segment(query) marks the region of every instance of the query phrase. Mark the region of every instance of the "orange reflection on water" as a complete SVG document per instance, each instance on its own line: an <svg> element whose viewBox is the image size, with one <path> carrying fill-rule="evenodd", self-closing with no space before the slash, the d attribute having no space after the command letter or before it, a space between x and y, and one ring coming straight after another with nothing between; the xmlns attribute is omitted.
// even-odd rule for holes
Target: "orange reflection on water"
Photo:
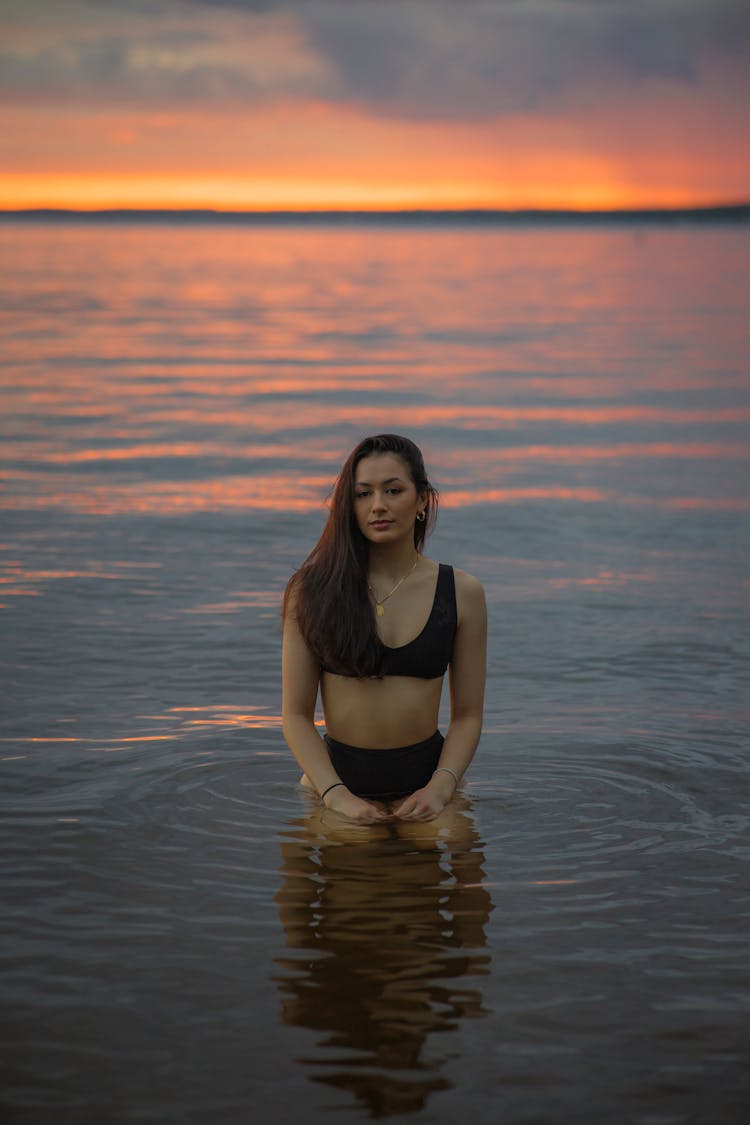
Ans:
<svg viewBox="0 0 750 1125"><path fill-rule="evenodd" d="M270 727L279 727L281 723L281 716L276 716L274 722L270 716L261 718L251 715L238 714L232 718L224 718L197 720L191 720L186 725L199 728L222 727L249 729L266 729Z"/></svg>
<svg viewBox="0 0 750 1125"><path fill-rule="evenodd" d="M172 227L126 225L0 228L0 251L24 266L13 278L12 307L0 312L8 359L0 374L0 414L12 437L3 445L0 508L22 511L54 507L97 515L279 510L292 513L320 510L345 453L362 434L386 429L415 434L448 505L547 500L744 509L736 468L723 462L748 460L738 427L750 420L743 355L748 331L736 303L747 275L746 230L356 228ZM649 460L660 460L659 485L667 498L654 491Z"/></svg>
<svg viewBox="0 0 750 1125"><path fill-rule="evenodd" d="M334 478L313 476L299 480L276 477L251 477L180 481L140 481L129 484L96 484L72 478L50 480L32 473L10 472L6 479L39 483L38 494L0 495L0 510L25 510L55 507L92 515L173 515L189 513L227 511L269 511L301 514L324 510ZM602 503L655 506L677 509L699 509L750 510L750 496L675 496L623 495L620 491L584 485L545 485L486 487L479 482L470 488L442 486L439 500L445 509L474 504L510 504L528 501L555 500L565 502ZM117 579L121 575L81 571L63 575L40 572L40 577L97 577ZM240 599L238 606L251 604Z"/></svg>
<svg viewBox="0 0 750 1125"><path fill-rule="evenodd" d="M269 729L279 730L282 720L281 714L272 713L261 707L251 711L238 706L217 704L210 706L181 706L168 708L169 714L194 715L198 717L185 719L184 726L198 729L223 728L260 730Z"/></svg>
<svg viewBox="0 0 750 1125"><path fill-rule="evenodd" d="M609 570L600 570L596 575L578 578L574 577L566 577L548 578L547 584L554 587L585 586L600 588L619 587L628 585L633 582L651 582L655 581L655 576L645 573L618 572Z"/></svg>
<svg viewBox="0 0 750 1125"><path fill-rule="evenodd" d="M538 487L496 488L484 488L480 487L470 490L447 490L441 493L440 500L441 506L448 508L460 507L469 504L491 503L495 504L514 503L526 500L556 500L588 502L603 502L610 498L610 494L602 490L589 487L540 486Z"/></svg>
<svg viewBox="0 0 750 1125"><path fill-rule="evenodd" d="M165 515L192 512L226 510L284 510L288 512L306 512L320 508L333 483L331 477L307 477L302 481L278 477L250 477L184 481L170 480L140 480L131 484L118 483L104 484L89 482L80 478L55 476L52 480L29 472L14 471L4 474L6 479L37 483L42 487L37 494L16 495L9 493L0 496L0 509L22 510L58 507L95 515L113 515L133 513Z"/></svg>
<svg viewBox="0 0 750 1125"><path fill-rule="evenodd" d="M188 614L205 614L212 615L218 613L229 613L236 612L248 607L278 607L279 599L278 591L266 590L237 591L231 599L222 602L208 603L198 606L190 606L183 611Z"/></svg>
<svg viewBox="0 0 750 1125"><path fill-rule="evenodd" d="M97 738L57 737L34 737L0 738L0 742L7 741L25 743L32 743L53 744L62 743L93 744L97 746L104 744L115 744L115 750L122 744L131 743L173 741L176 736L170 734L160 735L131 736L116 738Z"/></svg>
<svg viewBox="0 0 750 1125"><path fill-rule="evenodd" d="M609 461L624 458L633 459L664 458L709 459L750 459L750 445L700 442L644 442L640 443L620 443L609 446L588 446L584 445L566 446L553 445L515 446L472 451L452 449L440 451L440 462L444 467L465 466L468 457L473 457L484 466L501 462L546 461L574 464L587 461Z"/></svg>
<svg viewBox="0 0 750 1125"><path fill-rule="evenodd" d="M576 884L579 880L571 879L560 879L556 880L534 880L531 885L538 886L550 886L571 885Z"/></svg>
<svg viewBox="0 0 750 1125"><path fill-rule="evenodd" d="M728 511L750 511L750 497L730 497L724 496L711 498L697 497L677 497L666 500L657 499L649 502L662 506L678 509L714 509Z"/></svg>
<svg viewBox="0 0 750 1125"><path fill-rule="evenodd" d="M43 592L37 587L21 585L16 583L41 583L69 579L125 581L133 577L126 572L135 569L137 573L143 570L158 569L163 565L159 562L143 562L113 561L107 565L115 569L102 569L93 564L88 569L39 569L24 566L17 560L0 561L0 585L3 597L37 597ZM10 608L8 603L0 602L0 609Z"/></svg>
<svg viewBox="0 0 750 1125"><path fill-rule="evenodd" d="M630 422L648 422L672 425L750 421L750 407L706 409L636 405L620 406L563 405L523 406L472 405L456 404L420 404L418 410L419 424L445 426L457 431L495 430L499 425L514 429L527 422L550 422L574 425L594 426ZM415 418L414 405L364 406L329 403L305 403L303 412L290 414L288 403L257 403L243 410L171 408L167 410L143 410L142 421L149 423L173 422L249 428L259 433L274 433L285 427L302 431L341 424L356 425L364 432L372 432L379 427L408 431L413 429Z"/></svg>
<svg viewBox="0 0 750 1125"><path fill-rule="evenodd" d="M14 581L16 575L30 580L42 580L72 578L89 578L119 580L123 580L125 576L119 573L110 573L105 571L89 570L40 570L26 569L19 566L10 568L12 574L8 577L0 576L0 583L4 583Z"/></svg>
<svg viewBox="0 0 750 1125"><path fill-rule="evenodd" d="M0 448L0 460L32 460L47 464L83 464L95 462L113 462L143 459L189 459L203 457L243 460L253 463L260 459L287 461L304 451L313 463L339 466L341 454L338 449L311 448L310 443L227 444L208 440L204 442L163 443L153 444L134 442L124 447L99 447L68 450L40 449L30 442L15 444L11 447ZM460 449L442 449L437 453L442 467L465 466L468 458L473 458L485 466L502 462L547 461L574 463L589 461L651 458L750 459L750 445L737 443L681 442L666 442L619 443L608 446L562 445L506 446L500 448Z"/></svg>
<svg viewBox="0 0 750 1125"><path fill-rule="evenodd" d="M189 459L201 457L237 459L254 463L260 460L277 460L283 463L300 454L301 443L228 444L208 440L204 442L176 442L153 444L134 441L126 446L113 448L101 446L90 448L68 450L40 449L31 442L14 443L13 447L0 448L0 460L32 460L39 463L52 464L83 464L95 462L113 462L144 459ZM322 464L331 463L338 467L340 457L338 451L329 449L311 449L310 454L314 461ZM121 438L120 433L112 433L107 436L113 441Z"/></svg>

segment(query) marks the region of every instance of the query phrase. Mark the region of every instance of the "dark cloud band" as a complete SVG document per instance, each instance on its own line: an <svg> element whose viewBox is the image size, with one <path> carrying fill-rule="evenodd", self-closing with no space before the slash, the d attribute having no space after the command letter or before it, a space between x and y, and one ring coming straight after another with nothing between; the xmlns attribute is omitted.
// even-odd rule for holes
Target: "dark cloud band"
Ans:
<svg viewBox="0 0 750 1125"><path fill-rule="evenodd" d="M631 0L627 5L600 0L510 0L490 4L484 0L323 0L187 0L180 4L147 0L123 6L111 0L86 0L68 5L69 18L57 40L34 49L9 43L0 55L0 93L9 98L132 101L266 104L281 100L306 99L360 105L382 115L408 118L471 119L535 112L613 89L659 81L692 87L701 83L706 62L718 59L732 83L748 86L745 63L750 45L750 5L744 0ZM276 20L312 60L310 67L264 68L254 38L259 20L267 28ZM234 51L222 56L222 11L239 23L247 42L246 58ZM31 0L30 22L46 9L52 19L57 0ZM24 21L17 8L12 21L16 30Z"/></svg>

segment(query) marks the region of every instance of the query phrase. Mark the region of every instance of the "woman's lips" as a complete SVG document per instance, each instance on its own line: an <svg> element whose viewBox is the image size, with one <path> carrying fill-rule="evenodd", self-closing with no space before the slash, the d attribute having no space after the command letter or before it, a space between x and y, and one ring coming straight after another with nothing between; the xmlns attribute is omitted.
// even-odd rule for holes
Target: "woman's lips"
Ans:
<svg viewBox="0 0 750 1125"><path fill-rule="evenodd" d="M371 526L377 529L382 529L390 526L393 521L387 520L383 520L379 521L372 521Z"/></svg>

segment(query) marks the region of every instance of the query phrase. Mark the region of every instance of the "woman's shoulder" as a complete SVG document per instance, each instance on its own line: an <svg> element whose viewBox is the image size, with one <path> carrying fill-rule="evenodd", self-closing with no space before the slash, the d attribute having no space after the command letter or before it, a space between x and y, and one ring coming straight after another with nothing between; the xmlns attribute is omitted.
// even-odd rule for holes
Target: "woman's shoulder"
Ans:
<svg viewBox="0 0 750 1125"><path fill-rule="evenodd" d="M457 567L453 567L459 618L467 613L483 613L485 609L485 593L481 582L473 575Z"/></svg>
<svg viewBox="0 0 750 1125"><path fill-rule="evenodd" d="M282 600L282 618L285 622L288 618L296 619L300 592L300 583L301 573L298 569L289 579L285 588Z"/></svg>
<svg viewBox="0 0 750 1125"><path fill-rule="evenodd" d="M447 569L453 572L455 584L457 594L463 594L468 597L473 597L484 596L484 591L481 582L474 576L459 568L447 563L439 563L425 557L424 561L436 572L440 569Z"/></svg>
<svg viewBox="0 0 750 1125"><path fill-rule="evenodd" d="M451 566L454 576L457 592L459 590L468 594L476 593L483 591L483 587L479 579L465 571L457 567Z"/></svg>

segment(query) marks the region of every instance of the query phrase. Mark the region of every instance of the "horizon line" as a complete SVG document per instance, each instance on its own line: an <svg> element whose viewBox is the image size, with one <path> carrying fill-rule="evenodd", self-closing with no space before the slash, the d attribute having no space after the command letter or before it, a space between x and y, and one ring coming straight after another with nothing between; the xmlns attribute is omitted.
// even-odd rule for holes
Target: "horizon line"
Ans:
<svg viewBox="0 0 750 1125"><path fill-rule="evenodd" d="M0 208L0 221L144 221L167 220L182 222L190 221L267 223L300 221L305 223L354 221L359 222L479 222L558 221L562 222L635 221L657 222L683 219L701 221L745 221L750 219L750 201L721 204L671 207L583 208L388 208L316 208L242 209L138 207L92 208Z"/></svg>

